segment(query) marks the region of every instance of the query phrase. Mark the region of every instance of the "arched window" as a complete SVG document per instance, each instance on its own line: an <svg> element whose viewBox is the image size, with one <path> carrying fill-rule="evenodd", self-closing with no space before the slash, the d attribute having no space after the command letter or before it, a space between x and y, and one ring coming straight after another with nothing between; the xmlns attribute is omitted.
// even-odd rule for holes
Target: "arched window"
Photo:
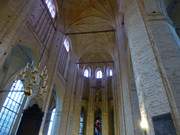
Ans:
<svg viewBox="0 0 180 135"><path fill-rule="evenodd" d="M51 134L52 130L52 129L54 121L56 110L56 108L54 108L52 112L49 124L48 132L47 135L52 135L52 132Z"/></svg>
<svg viewBox="0 0 180 135"><path fill-rule="evenodd" d="M91 76L90 69L87 69L87 67L84 71L84 77L89 78Z"/></svg>
<svg viewBox="0 0 180 135"><path fill-rule="evenodd" d="M55 5L54 0L45 0L45 2L47 6L52 17L53 19L55 17L56 13L56 9Z"/></svg>
<svg viewBox="0 0 180 135"><path fill-rule="evenodd" d="M64 47L65 47L67 52L69 52L70 48L70 46L69 42L67 38L65 38L64 41Z"/></svg>
<svg viewBox="0 0 180 135"><path fill-rule="evenodd" d="M24 89L23 84L21 80L16 80L11 87L7 97L4 103L0 112L0 135L9 135L13 126L15 122L19 112L21 108L21 106L25 97L24 92L23 93Z"/></svg>
<svg viewBox="0 0 180 135"><path fill-rule="evenodd" d="M98 79L102 78L102 71L100 70L99 69L96 73L96 78Z"/></svg>

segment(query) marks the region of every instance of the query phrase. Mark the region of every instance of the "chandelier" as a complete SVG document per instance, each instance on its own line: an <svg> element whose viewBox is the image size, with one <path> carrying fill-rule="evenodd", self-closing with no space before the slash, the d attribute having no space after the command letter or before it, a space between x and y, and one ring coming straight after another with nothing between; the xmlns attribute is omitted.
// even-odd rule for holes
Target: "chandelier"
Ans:
<svg viewBox="0 0 180 135"><path fill-rule="evenodd" d="M24 94L27 96L32 96L30 95L35 94L42 95L42 94L47 92L47 85L48 75L46 66L41 70L39 65L38 68L35 67L33 62L31 63L27 63L27 64L23 70L22 70L18 76L19 79L23 81L24 85Z"/></svg>

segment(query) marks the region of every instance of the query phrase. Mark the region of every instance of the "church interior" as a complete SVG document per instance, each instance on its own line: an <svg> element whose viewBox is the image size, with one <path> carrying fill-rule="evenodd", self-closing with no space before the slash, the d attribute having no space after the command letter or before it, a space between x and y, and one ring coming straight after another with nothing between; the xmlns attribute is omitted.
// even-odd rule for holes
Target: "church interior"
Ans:
<svg viewBox="0 0 180 135"><path fill-rule="evenodd" d="M180 0L0 0L0 135L180 135L180 24Z"/></svg>

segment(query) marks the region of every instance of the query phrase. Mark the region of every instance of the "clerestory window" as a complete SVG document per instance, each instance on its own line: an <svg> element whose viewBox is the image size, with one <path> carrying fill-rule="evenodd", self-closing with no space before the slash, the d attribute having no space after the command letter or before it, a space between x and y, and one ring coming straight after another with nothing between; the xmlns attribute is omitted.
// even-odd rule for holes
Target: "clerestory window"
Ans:
<svg viewBox="0 0 180 135"><path fill-rule="evenodd" d="M55 5L54 0L45 0L45 2L50 13L53 19L54 17L55 19L56 13L56 9Z"/></svg>
<svg viewBox="0 0 180 135"><path fill-rule="evenodd" d="M96 73L96 77L97 79L101 79L103 75L101 70L98 70Z"/></svg>
<svg viewBox="0 0 180 135"><path fill-rule="evenodd" d="M84 71L84 77L89 78L91 76L91 72L89 68L86 68Z"/></svg>
<svg viewBox="0 0 180 135"><path fill-rule="evenodd" d="M112 69L109 69L109 76L112 76L113 74L113 73Z"/></svg>
<svg viewBox="0 0 180 135"><path fill-rule="evenodd" d="M65 38L64 41L64 47L65 47L67 52L69 52L70 48L70 46L69 42L67 38Z"/></svg>

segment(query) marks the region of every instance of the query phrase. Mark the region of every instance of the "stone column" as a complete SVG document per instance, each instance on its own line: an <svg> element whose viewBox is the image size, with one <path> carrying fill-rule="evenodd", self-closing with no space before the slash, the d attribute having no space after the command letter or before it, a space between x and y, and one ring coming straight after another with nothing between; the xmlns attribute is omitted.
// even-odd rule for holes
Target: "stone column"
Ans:
<svg viewBox="0 0 180 135"><path fill-rule="evenodd" d="M108 81L106 77L104 80L103 78L103 80L105 87L106 88L102 89L103 93L102 91L102 134L105 135L109 135L109 128L108 123L109 125L108 120L109 120L108 115L109 117L108 112L108 97L107 93L108 95L107 91L108 89L107 88L108 82L106 81Z"/></svg>
<svg viewBox="0 0 180 135"><path fill-rule="evenodd" d="M114 111L114 121L115 135L120 135L120 134L124 135L124 134L121 129L124 129L123 124L123 120L124 122L122 115L123 115L122 111L121 102L121 87L119 81L120 83L120 71L118 54L118 50L119 49L115 49L114 65L114 72L112 80L113 93L113 97ZM117 48L117 46L115 47Z"/></svg>
<svg viewBox="0 0 180 135"><path fill-rule="evenodd" d="M120 119L121 126L121 134L126 135L134 135L134 129L132 116L133 114L131 108L130 97L129 93L130 89L129 82L130 81L129 74L128 56L127 45L127 40L125 34L125 30L123 25L122 14L119 14L119 16L117 16L116 29L116 41L118 52L118 62L119 66L116 67L119 68L119 71L117 75L117 90L119 95L118 96L119 108L121 108L119 115Z"/></svg>
<svg viewBox="0 0 180 135"><path fill-rule="evenodd" d="M68 105L69 107L69 111L65 113L68 113L67 117L66 128L67 126L66 133L65 135L67 135L72 134L72 130L74 117L76 117L75 113L74 115L75 109L79 109L74 107L76 106L76 99L77 97L76 92L77 88L76 90L78 82L77 80L78 78L75 74L75 76L76 76L74 81L73 79L73 86L71 88L71 93L68 95L70 95L69 97L70 99L68 100L70 100ZM76 71L77 73L77 70Z"/></svg>
<svg viewBox="0 0 180 135"><path fill-rule="evenodd" d="M71 134L74 135L78 135L79 133L80 124L80 120L81 108L82 108L81 103L83 88L84 77L79 73L79 80L77 82L78 85L76 89L76 95L75 100L74 111L73 115L72 128Z"/></svg>
<svg viewBox="0 0 180 135"><path fill-rule="evenodd" d="M89 135L94 135L94 108L95 110L94 105L95 91L94 90L96 89L90 88L89 97L88 105L87 116L87 124L86 128L87 126L86 130L86 134Z"/></svg>
<svg viewBox="0 0 180 135"><path fill-rule="evenodd" d="M61 122L59 130L59 134L62 135L68 135L68 134L71 130L71 124L73 116L74 97L76 80L77 78L77 70L73 61L70 61L70 66L71 68L69 69L68 80L66 84L66 92L64 97L63 104L62 115ZM70 59L73 60L73 59L74 58Z"/></svg>
<svg viewBox="0 0 180 135"><path fill-rule="evenodd" d="M171 112L170 111L170 107L166 93L165 87L163 81L163 79L161 75L161 71L158 65L159 64L153 49L153 44L148 32L144 19L141 13L142 13L140 9L139 4L136 0L127 0L126 3L125 20L125 26L127 34L129 45L131 56L133 69L135 77L135 81L139 100L139 104L141 113L141 119L143 115L148 121L149 128L148 129L147 134L150 135L154 135L154 129L152 123L152 117L160 115Z"/></svg>
<svg viewBox="0 0 180 135"><path fill-rule="evenodd" d="M144 4L150 6L148 7L153 7L153 13L151 8L151 10L146 6L144 10L148 11L147 12L144 16L149 34L151 40L153 45L153 50L158 63L157 63L162 72L161 75L162 75L164 84L166 88L166 92L168 96L168 98L173 116L173 117L177 131L178 132L180 133L180 103L179 105L180 99L180 90L179 92L180 86L180 40L175 31L175 29L171 23L167 14L165 10L166 10L164 4L162 0L161 1L149 0L150 1L154 2L154 4L149 3L145 0L144 0ZM154 8L155 4L157 8Z"/></svg>
<svg viewBox="0 0 180 135"><path fill-rule="evenodd" d="M52 91L54 87L54 81L55 81L58 68L58 63L60 56L59 58L60 52L59 54L61 46L60 44L57 49L55 45L53 45L52 50L51 48L49 59L46 64L47 64L48 74L49 78L48 76L48 91L46 95L45 100L46 102L43 103L43 111L45 112L44 115L41 126L39 134L41 135L43 134L44 124L45 126L46 117L48 112L50 101L51 96L49 95L52 95ZM57 30L56 33L56 37L58 36L60 37L60 41L58 42L62 43L64 35ZM71 73L73 72L71 71L70 71ZM71 86L70 83L69 86Z"/></svg>

